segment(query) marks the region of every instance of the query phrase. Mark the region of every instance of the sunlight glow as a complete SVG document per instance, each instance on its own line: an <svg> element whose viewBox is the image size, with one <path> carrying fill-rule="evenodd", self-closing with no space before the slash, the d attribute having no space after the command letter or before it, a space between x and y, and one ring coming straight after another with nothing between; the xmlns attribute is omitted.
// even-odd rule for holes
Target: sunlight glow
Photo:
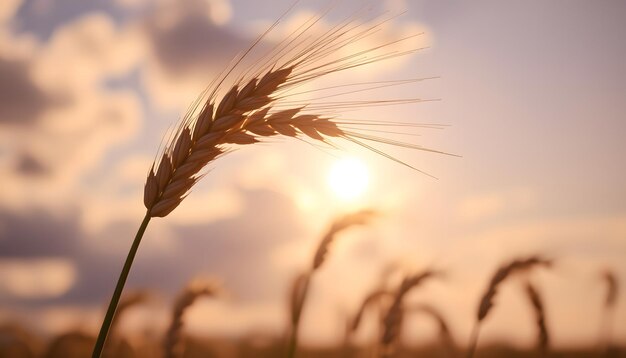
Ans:
<svg viewBox="0 0 626 358"><path fill-rule="evenodd" d="M344 158L334 163L328 175L328 184L338 198L345 200L351 200L355 199L363 194L367 188L369 181L369 176L368 169L362 161L354 158Z"/></svg>

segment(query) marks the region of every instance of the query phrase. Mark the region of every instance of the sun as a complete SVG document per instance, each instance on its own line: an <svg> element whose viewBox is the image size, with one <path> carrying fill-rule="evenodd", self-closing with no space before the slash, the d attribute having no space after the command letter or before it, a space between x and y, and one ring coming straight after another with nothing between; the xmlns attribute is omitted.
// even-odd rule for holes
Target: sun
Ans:
<svg viewBox="0 0 626 358"><path fill-rule="evenodd" d="M327 178L328 184L337 197L343 200L353 200L363 195L369 184L369 173L365 164L361 161L355 158L346 158L338 160L334 163L330 170Z"/></svg>

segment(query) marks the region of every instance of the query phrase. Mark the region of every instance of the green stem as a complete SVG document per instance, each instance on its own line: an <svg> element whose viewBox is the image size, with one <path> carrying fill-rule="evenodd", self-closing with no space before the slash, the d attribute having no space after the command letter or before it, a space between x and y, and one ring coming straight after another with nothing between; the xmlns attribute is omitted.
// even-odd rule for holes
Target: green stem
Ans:
<svg viewBox="0 0 626 358"><path fill-rule="evenodd" d="M92 358L100 358L118 305L125 284L141 240L151 218L147 212L139 228L128 254L109 305L103 322L92 354Z"/></svg>

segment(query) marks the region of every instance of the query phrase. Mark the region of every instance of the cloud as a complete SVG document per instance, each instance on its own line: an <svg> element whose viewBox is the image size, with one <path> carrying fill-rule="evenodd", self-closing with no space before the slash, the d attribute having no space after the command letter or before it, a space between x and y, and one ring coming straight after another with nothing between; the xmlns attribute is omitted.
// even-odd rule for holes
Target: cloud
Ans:
<svg viewBox="0 0 626 358"><path fill-rule="evenodd" d="M181 2L163 1L153 8L139 23L135 30L146 45L145 61L142 67L142 79L143 85L157 107L168 109L174 108L179 110L186 107L208 84L218 76L236 54L249 46L253 37L248 37L222 25L224 19L216 19L221 12L228 13L229 5L224 1L206 1L186 0Z"/></svg>
<svg viewBox="0 0 626 358"><path fill-rule="evenodd" d="M16 213L0 210L0 258L5 259L13 258L70 257L79 251L80 233L74 214L61 219L46 211L31 211L27 214ZM33 225L34 221L38 225Z"/></svg>
<svg viewBox="0 0 626 358"><path fill-rule="evenodd" d="M77 275L75 267L66 260L45 258L43 259L36 259L22 260L18 259L0 260L0 291L10 295L19 299L46 299L58 297L64 294L71 288L75 281Z"/></svg>
<svg viewBox="0 0 626 358"><path fill-rule="evenodd" d="M11 19L17 11L19 8L22 2L22 0L7 0L0 3L0 23L2 23Z"/></svg>
<svg viewBox="0 0 626 358"><path fill-rule="evenodd" d="M100 166L103 156L117 144L130 140L136 131L142 118L140 105L136 93L123 89L111 89L103 86L103 81L129 70L135 58L132 50L128 53L124 51L133 40L132 36L126 37L118 31L109 17L100 13L86 15L57 28L46 42L33 41L27 34L15 35L9 31L4 33L0 42L0 88L4 96L0 96L0 151L4 154L0 164L0 172L4 179L0 195L2 207L17 209L31 206L44 207L73 206L71 202L82 189L81 182L87 174Z"/></svg>
<svg viewBox="0 0 626 358"><path fill-rule="evenodd" d="M48 168L35 157L28 153L23 153L17 161L16 168L17 172L21 175L30 176L40 176L44 175L48 172Z"/></svg>
<svg viewBox="0 0 626 358"><path fill-rule="evenodd" d="M47 107L52 104L53 100L48 96L31 80L29 70L28 64L22 61L17 61L5 60L0 57L0 124L20 124L31 121L36 120Z"/></svg>
<svg viewBox="0 0 626 358"><path fill-rule="evenodd" d="M525 188L515 188L506 190L478 195L474 195L465 199L459 204L458 213L463 221L473 222L496 218L506 214L518 212L531 209L536 200L536 195L532 190Z"/></svg>

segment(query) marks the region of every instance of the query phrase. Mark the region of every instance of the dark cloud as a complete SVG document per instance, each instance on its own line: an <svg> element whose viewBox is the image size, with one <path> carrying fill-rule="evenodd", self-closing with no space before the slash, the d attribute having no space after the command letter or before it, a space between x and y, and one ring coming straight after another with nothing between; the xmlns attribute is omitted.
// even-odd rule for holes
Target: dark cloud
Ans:
<svg viewBox="0 0 626 358"><path fill-rule="evenodd" d="M19 33L29 33L43 40L47 40L58 28L88 13L99 11L103 11L112 15L114 19L121 21L126 17L124 13L115 6L115 1L105 0L94 0L90 1L74 0L57 0L51 1L25 0L18 10L17 14L13 20L15 24L15 30Z"/></svg>
<svg viewBox="0 0 626 358"><path fill-rule="evenodd" d="M29 68L27 62L11 61L0 58L0 124L5 123L23 123L35 121L38 116L52 101L34 84L29 76Z"/></svg>
<svg viewBox="0 0 626 358"><path fill-rule="evenodd" d="M217 67L222 68L240 51L250 45L251 41L223 27L216 26L205 16L198 14L191 13L182 17L174 24L165 28L154 24L148 24L147 29L148 37L156 58L167 71L175 75L185 75L206 72Z"/></svg>
<svg viewBox="0 0 626 358"><path fill-rule="evenodd" d="M31 211L27 214L18 214L0 210L0 259L7 258L66 257L70 257L78 254L79 250L80 229L74 216L70 216L60 219L44 211Z"/></svg>

